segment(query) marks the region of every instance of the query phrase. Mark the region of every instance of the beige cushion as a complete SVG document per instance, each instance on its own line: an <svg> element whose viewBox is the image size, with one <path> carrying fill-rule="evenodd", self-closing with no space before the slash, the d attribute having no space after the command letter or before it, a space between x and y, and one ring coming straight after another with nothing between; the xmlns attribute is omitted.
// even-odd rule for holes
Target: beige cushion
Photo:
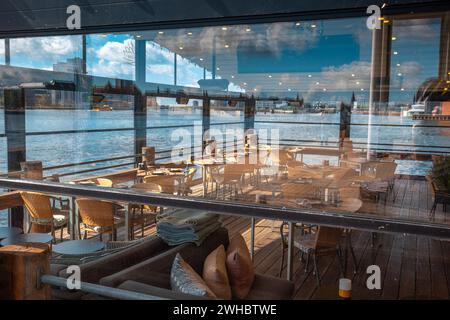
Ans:
<svg viewBox="0 0 450 320"><path fill-rule="evenodd" d="M226 263L226 254L224 246L222 244L218 247L208 255L204 262L203 271L203 279L207 285L214 293L218 298L227 300L231 299L231 288L229 283L229 279L227 274Z"/></svg>
<svg viewBox="0 0 450 320"><path fill-rule="evenodd" d="M226 265L232 291L234 297L240 299L245 299L251 289L255 276L253 264L247 247L245 241L241 235L237 233L231 240L227 250L227 256Z"/></svg>
<svg viewBox="0 0 450 320"><path fill-rule="evenodd" d="M204 281L187 262L186 263L178 252L172 264L170 279L171 285L172 290L186 294L205 297L217 298L213 291L208 287Z"/></svg>

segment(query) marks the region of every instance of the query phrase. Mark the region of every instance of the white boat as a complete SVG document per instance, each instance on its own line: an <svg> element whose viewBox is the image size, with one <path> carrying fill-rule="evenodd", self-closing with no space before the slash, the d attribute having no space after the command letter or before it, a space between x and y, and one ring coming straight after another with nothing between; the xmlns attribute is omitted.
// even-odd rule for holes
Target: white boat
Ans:
<svg viewBox="0 0 450 320"><path fill-rule="evenodd" d="M405 117L411 117L414 115L420 114L424 114L425 112L425 105L423 104L413 104L410 109L406 110L403 110L402 115Z"/></svg>

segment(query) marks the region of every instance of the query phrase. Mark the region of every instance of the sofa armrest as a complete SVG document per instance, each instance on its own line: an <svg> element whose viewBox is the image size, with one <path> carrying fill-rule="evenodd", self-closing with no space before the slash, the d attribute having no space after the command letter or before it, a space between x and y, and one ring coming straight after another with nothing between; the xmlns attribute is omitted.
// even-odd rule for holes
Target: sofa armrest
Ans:
<svg viewBox="0 0 450 320"><path fill-rule="evenodd" d="M124 290L142 293L154 296L165 299L182 300L207 300L210 298L205 297L195 296L181 293L177 292L171 290L149 285L134 281L126 281L117 287Z"/></svg>

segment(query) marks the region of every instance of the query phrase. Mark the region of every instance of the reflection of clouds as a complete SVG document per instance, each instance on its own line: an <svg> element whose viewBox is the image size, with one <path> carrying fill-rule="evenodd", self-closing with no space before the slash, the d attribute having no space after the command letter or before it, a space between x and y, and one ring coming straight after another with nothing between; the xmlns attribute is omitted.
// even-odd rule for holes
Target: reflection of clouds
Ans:
<svg viewBox="0 0 450 320"><path fill-rule="evenodd" d="M133 41L132 39L127 39L123 42L113 41L109 41L105 43L102 47L95 51L96 57L99 59L97 63L93 64L91 68L90 73L100 76L114 77L118 77L131 78L134 73L134 67L128 63L124 52L128 46L130 46Z"/></svg>
<svg viewBox="0 0 450 320"><path fill-rule="evenodd" d="M0 41L0 55L4 55L5 53L5 45L4 41Z"/></svg>
<svg viewBox="0 0 450 320"><path fill-rule="evenodd" d="M11 46L11 54L26 55L30 60L35 59L48 59L53 57L57 59L61 58L60 56L71 54L81 51L81 36L51 36L53 37L31 38L19 38L10 40Z"/></svg>
<svg viewBox="0 0 450 320"><path fill-rule="evenodd" d="M439 19L410 19L406 20L399 20L395 22L394 29L394 34L398 39L406 41L410 40L425 41L429 40L430 38L433 39L433 38L429 36L437 33L435 32L439 32Z"/></svg>
<svg viewBox="0 0 450 320"><path fill-rule="evenodd" d="M391 81L391 86L396 87L401 87L405 89L417 89L420 84L421 84L423 80L421 76L423 69L422 65L415 61L409 61L407 62L403 62L400 66L393 70ZM399 73L402 76L398 76Z"/></svg>

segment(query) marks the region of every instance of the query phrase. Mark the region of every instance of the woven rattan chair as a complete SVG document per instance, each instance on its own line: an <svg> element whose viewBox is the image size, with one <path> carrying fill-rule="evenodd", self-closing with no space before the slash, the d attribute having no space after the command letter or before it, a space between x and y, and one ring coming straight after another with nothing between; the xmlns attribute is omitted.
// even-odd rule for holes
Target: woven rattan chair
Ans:
<svg viewBox="0 0 450 320"><path fill-rule="evenodd" d="M116 241L117 235L117 229L116 227L121 221L116 218L115 215L118 206L111 202L98 200L86 199L77 199L76 201L79 211L79 215L84 226L84 239L87 239L88 232L94 232L99 234L101 241L102 239L102 234L107 233L111 234L111 239Z"/></svg>
<svg viewBox="0 0 450 320"><path fill-rule="evenodd" d="M144 237L145 226L149 221L156 222L156 216L158 212L158 207L161 214L164 208L160 207L151 205L129 204L129 210L131 214L130 219L130 234L134 240L134 225L141 225L141 236ZM132 189L135 189L153 193L162 193L162 188L160 185L153 183L140 183L132 186Z"/></svg>
<svg viewBox="0 0 450 320"><path fill-rule="evenodd" d="M21 192L21 196L28 213L30 221L28 231L29 233L33 224L47 226L51 227L51 234L55 239L55 229L59 228L61 233L60 238L62 242L63 236L63 230L66 225L67 227L68 217L68 210L57 208L51 205L51 201L53 197L43 194L31 192Z"/></svg>

